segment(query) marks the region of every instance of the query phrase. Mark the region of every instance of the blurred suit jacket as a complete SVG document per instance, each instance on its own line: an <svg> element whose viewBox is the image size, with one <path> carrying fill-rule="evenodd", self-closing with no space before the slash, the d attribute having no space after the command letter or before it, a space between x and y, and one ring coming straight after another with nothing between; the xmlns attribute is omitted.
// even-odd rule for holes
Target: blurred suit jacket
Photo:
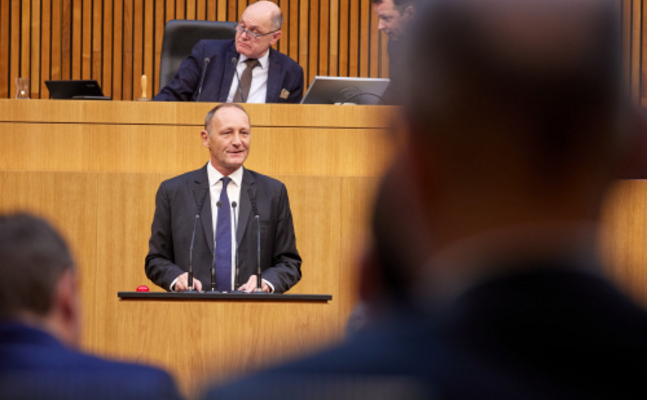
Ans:
<svg viewBox="0 0 647 400"><path fill-rule="evenodd" d="M146 366L105 360L69 349L47 333L18 323L4 322L0 324L0 399L67 399L71 400L82 399L133 399L179 399L180 397L172 378L164 371Z"/></svg>
<svg viewBox="0 0 647 400"><path fill-rule="evenodd" d="M340 346L311 357L284 365L209 392L205 399L250 399L258 395L257 388L262 387L263 399L382 399L391 398L424 399L627 399L646 398L647 354L647 313L600 276L538 264L532 271L494 278L469 290L450 305L435 310L411 308L399 311L397 316L357 333Z"/></svg>

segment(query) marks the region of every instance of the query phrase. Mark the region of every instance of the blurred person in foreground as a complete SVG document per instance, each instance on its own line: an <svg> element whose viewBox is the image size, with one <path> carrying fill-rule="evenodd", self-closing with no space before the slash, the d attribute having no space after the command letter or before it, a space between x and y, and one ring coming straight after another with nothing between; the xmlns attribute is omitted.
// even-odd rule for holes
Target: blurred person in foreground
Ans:
<svg viewBox="0 0 647 400"><path fill-rule="evenodd" d="M164 371L150 367L105 360L80 352L78 348L80 341L80 299L73 258L63 238L44 220L25 214L0 215L0 274L5 282L0 289L0 399L178 399L179 395L172 378Z"/></svg>
<svg viewBox="0 0 647 400"><path fill-rule="evenodd" d="M308 398L571 399L630 399L646 397L647 313L610 283L604 274L596 246L601 203L635 139L630 127L633 118L622 89L619 18L616 13L617 2L609 0L432 0L420 11L411 37L403 125L410 138L400 159L403 171L388 179L411 180L411 190L394 196L416 198L420 212L414 219L428 230L427 250L432 256L422 266L410 288L412 302L393 311L391 317L350 337L344 344L319 354L275 368L208 393L207 399L252 398L261 387L264 399ZM415 225L398 233L416 239Z"/></svg>

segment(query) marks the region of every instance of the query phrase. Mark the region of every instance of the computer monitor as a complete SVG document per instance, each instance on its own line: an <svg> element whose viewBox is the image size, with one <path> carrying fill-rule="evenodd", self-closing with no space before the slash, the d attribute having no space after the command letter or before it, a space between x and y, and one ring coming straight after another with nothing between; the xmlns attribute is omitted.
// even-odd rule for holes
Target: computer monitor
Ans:
<svg viewBox="0 0 647 400"><path fill-rule="evenodd" d="M371 105L384 104L382 97L389 83L389 79L373 78L360 78L338 77L315 76L305 95L302 100L301 104L352 104Z"/></svg>
<svg viewBox="0 0 647 400"><path fill-rule="evenodd" d="M100 86L96 80L51 80L47 81L44 81L50 93L50 98L55 99L75 99L98 100L110 100L110 97L104 96Z"/></svg>

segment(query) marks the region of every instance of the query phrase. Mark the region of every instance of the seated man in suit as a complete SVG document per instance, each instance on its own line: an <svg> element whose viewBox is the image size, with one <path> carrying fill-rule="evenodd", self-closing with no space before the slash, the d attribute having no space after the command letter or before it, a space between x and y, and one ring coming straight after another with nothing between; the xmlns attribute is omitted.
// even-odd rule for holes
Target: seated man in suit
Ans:
<svg viewBox="0 0 647 400"><path fill-rule="evenodd" d="M202 40L194 48L191 55L183 61L174 79L155 96L153 100L162 101L193 101L253 103L299 103L302 97L304 84L303 69L295 61L271 48L281 38L282 12L277 5L269 1L261 0L247 7L238 23L235 40Z"/></svg>
<svg viewBox="0 0 647 400"><path fill-rule="evenodd" d="M405 399L631 399L647 397L643 376L647 376L647 312L607 279L598 248L601 206L619 168L637 140L637 131L628 129L634 116L624 92L618 3L612 0L428 0L414 23L405 84L402 131L406 134L397 172L388 179L407 180L412 185L386 185L397 190L388 209L396 217L402 214L403 199L415 200L419 207L403 208L417 220L410 227L394 224L396 237L419 241L416 225L423 225L429 256L416 273L405 275L410 304L397 309L390 318L362 329L337 348L271 370L207 394L208 399L257 399L261 387L263 399ZM389 268L410 267L407 256L390 258L399 264ZM401 252L420 247L402 240Z"/></svg>
<svg viewBox="0 0 647 400"><path fill-rule="evenodd" d="M202 168L165 181L161 184L156 197L156 206L145 270L148 277L156 284L167 290L182 291L189 289L189 266L193 259L194 276L193 283L196 290L210 290L215 281L217 291L229 292L235 290L250 292L257 290L257 257L258 233L256 219L260 219L261 248L262 292L284 293L301 279L301 259L297 250L291 212L286 187L281 182L242 167L250 151L251 137L251 124L247 112L237 103L223 103L210 111L206 116L204 129L201 133L204 146L210 151L210 161ZM210 274L215 263L215 279Z"/></svg>
<svg viewBox="0 0 647 400"><path fill-rule="evenodd" d="M0 274L5 282L0 289L0 399L178 399L179 395L171 377L163 371L149 367L105 360L77 351L80 339L80 314L78 285L72 256L64 240L51 226L41 219L24 214L0 215Z"/></svg>

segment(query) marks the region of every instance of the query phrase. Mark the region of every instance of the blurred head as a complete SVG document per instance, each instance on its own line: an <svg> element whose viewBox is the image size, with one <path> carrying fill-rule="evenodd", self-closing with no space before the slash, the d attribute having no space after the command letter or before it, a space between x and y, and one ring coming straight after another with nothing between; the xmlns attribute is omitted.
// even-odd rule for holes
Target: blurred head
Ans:
<svg viewBox="0 0 647 400"><path fill-rule="evenodd" d="M0 291L0 318L14 320L33 325L48 331L71 346L79 343L79 302L73 266L74 262L69 249L61 235L44 220L25 214L0 215L0 274L4 282Z"/></svg>
<svg viewBox="0 0 647 400"><path fill-rule="evenodd" d="M373 4L373 9L378 17L378 29L384 32L390 39L395 40L400 39L407 25L415 15L415 6L416 0L372 0Z"/></svg>
<svg viewBox="0 0 647 400"><path fill-rule="evenodd" d="M215 169L226 176L237 170L245 161L249 154L251 139L251 123L248 115L243 107L234 103L223 103L211 110L207 115L205 119L205 127L201 134L204 146L209 149L211 157L211 163Z"/></svg>
<svg viewBox="0 0 647 400"><path fill-rule="evenodd" d="M619 27L615 1L609 0L430 0L425 8L419 9L412 32L408 62L410 70L405 76L405 112L410 141L407 151L412 161L412 174L420 191L428 226L433 226L436 240L447 241L503 226L548 221L595 220L604 194L627 140L626 131L619 122L627 118L622 88Z"/></svg>
<svg viewBox="0 0 647 400"><path fill-rule="evenodd" d="M238 28L236 33L235 42L237 52L244 55L249 58L257 59L265 55L271 46L278 42L281 36L282 13L279 7L270 1L262 0L248 6L243 13L238 23Z"/></svg>

